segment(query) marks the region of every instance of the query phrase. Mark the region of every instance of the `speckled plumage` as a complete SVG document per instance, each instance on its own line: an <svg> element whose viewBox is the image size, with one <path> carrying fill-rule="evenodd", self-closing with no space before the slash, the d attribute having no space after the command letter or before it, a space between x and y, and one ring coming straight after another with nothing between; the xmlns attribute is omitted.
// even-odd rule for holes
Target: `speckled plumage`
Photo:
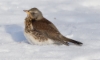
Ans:
<svg viewBox="0 0 100 60"><path fill-rule="evenodd" d="M68 38L64 37L58 30L54 25L54 24L50 22L50 21L43 17L42 13L36 8L33 8L29 10L25 10L23 11L27 12L27 16L25 20L25 32L24 32L26 37L31 44L63 44L68 45L68 42L71 42L78 45L81 45L82 43Z"/></svg>

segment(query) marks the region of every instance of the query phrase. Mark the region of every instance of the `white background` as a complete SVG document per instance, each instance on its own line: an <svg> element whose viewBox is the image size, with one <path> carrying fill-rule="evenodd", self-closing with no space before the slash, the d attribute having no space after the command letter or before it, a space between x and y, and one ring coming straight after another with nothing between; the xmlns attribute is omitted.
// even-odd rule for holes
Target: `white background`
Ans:
<svg viewBox="0 0 100 60"><path fill-rule="evenodd" d="M0 60L100 60L100 0L0 0ZM37 7L43 13L44 17L54 23L61 33L65 36L73 39L79 41L83 42L83 46L77 46L73 44L70 44L70 46L60 45L62 46L52 45L33 45L29 44L24 36L23 32L24 28L24 20L26 16L26 13L22 11L28 9L35 7Z"/></svg>

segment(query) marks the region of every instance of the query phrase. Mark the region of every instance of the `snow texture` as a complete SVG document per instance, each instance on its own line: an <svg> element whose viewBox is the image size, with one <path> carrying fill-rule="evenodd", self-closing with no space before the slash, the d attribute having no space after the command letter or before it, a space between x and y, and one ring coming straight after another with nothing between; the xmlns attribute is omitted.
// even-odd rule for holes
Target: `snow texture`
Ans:
<svg viewBox="0 0 100 60"><path fill-rule="evenodd" d="M0 0L0 60L100 60L100 0ZM35 7L36 7L41 10L45 18L46 18L52 22L54 23L61 33L65 36L84 43L83 46L77 46L73 44L70 44L70 46L60 45L61 46L55 45L33 45L29 44L24 36L23 32L24 30L24 20L26 16L26 14L23 10L32 8Z"/></svg>

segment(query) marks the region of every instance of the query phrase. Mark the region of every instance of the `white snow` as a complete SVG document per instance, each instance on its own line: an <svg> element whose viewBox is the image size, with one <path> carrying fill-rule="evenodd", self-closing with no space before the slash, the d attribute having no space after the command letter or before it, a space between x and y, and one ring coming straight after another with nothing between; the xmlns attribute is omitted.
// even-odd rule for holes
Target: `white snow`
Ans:
<svg viewBox="0 0 100 60"><path fill-rule="evenodd" d="M100 0L0 0L0 60L100 60ZM41 10L44 16L45 17L49 20L53 22L57 27L61 33L65 36L84 43L83 46L77 46L73 44L70 44L70 46L60 45L61 46L55 45L33 45L29 44L24 36L24 20L26 16L26 13L22 10L33 8L31 7L36 7Z"/></svg>

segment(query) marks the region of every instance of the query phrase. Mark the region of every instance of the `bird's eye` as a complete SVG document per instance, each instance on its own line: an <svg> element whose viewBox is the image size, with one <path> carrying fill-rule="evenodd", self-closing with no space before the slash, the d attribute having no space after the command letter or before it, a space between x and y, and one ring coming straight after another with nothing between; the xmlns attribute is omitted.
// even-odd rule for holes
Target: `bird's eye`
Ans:
<svg viewBox="0 0 100 60"><path fill-rule="evenodd" d="M31 15L35 15L35 13L34 12L30 12Z"/></svg>

